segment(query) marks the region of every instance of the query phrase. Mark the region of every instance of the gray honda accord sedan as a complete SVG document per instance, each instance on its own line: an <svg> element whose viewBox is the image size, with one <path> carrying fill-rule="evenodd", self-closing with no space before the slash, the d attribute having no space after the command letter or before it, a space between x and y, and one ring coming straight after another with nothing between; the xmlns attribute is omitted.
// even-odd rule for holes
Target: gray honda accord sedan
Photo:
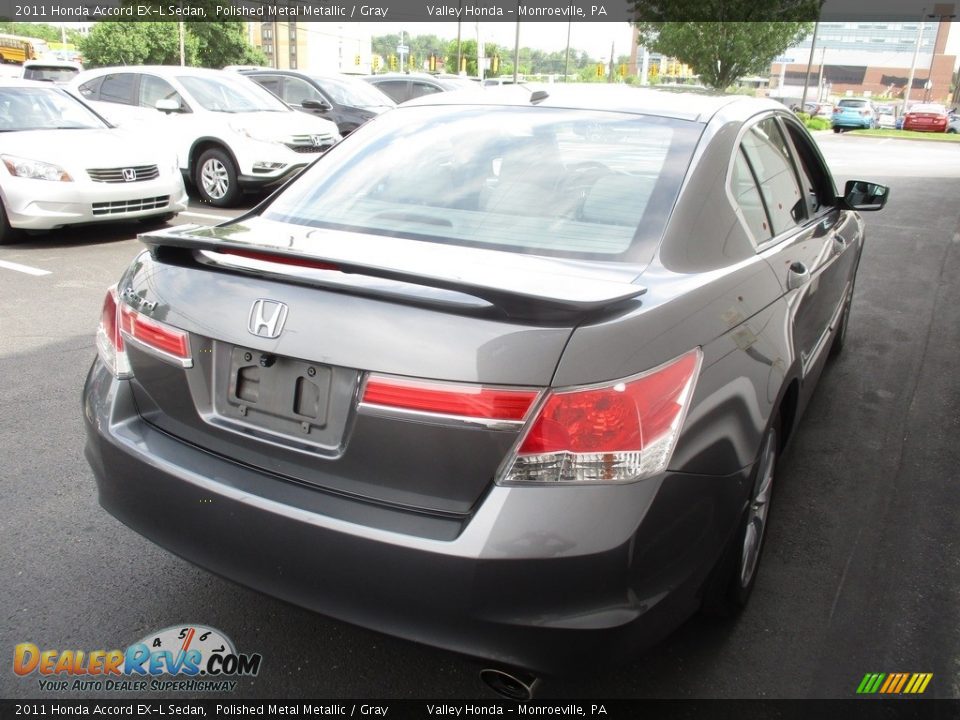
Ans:
<svg viewBox="0 0 960 720"><path fill-rule="evenodd" d="M843 346L864 239L860 210L880 210L889 196L886 186L853 180L840 195L815 142L793 114L773 101L607 87L554 86L440 94L421 99L370 121L253 211L216 227L181 226L142 236L145 248L105 297L94 362L84 389L87 451L103 507L137 533L216 574L335 618L491 661L495 666L553 673L620 660L648 646L700 608L731 615L745 604L756 579L779 458L799 422L825 364Z"/></svg>

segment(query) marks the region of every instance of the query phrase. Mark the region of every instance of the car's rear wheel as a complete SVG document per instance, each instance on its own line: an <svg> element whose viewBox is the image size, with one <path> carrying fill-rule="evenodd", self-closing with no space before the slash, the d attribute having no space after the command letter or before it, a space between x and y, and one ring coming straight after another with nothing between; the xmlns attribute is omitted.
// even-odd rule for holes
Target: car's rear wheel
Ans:
<svg viewBox="0 0 960 720"><path fill-rule="evenodd" d="M842 128L835 126L833 128L833 132L836 133L840 133L842 129Z"/></svg>
<svg viewBox="0 0 960 720"><path fill-rule="evenodd" d="M197 163L194 180L202 199L217 207L229 207L235 205L240 195L240 190L238 186L236 167L231 157L223 149L213 148L202 153Z"/></svg>
<svg viewBox="0 0 960 720"><path fill-rule="evenodd" d="M742 515L738 531L726 549L706 587L702 608L704 613L725 617L736 615L747 603L756 581L758 567L764 546L779 452L780 430L780 421L778 416L772 420L763 437L755 469L749 502Z"/></svg>

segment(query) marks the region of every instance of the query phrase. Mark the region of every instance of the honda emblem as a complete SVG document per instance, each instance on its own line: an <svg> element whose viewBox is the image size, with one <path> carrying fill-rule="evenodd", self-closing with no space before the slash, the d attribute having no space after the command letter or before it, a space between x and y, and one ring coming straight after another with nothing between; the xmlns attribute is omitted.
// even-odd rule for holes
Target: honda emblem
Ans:
<svg viewBox="0 0 960 720"><path fill-rule="evenodd" d="M262 298L256 300L252 306L248 322L248 331L255 336L271 339L276 338L281 334L288 312L288 306L281 302Z"/></svg>
<svg viewBox="0 0 960 720"><path fill-rule="evenodd" d="M131 182L136 180L137 176L136 169L134 168L124 168L122 171L123 179L127 182Z"/></svg>

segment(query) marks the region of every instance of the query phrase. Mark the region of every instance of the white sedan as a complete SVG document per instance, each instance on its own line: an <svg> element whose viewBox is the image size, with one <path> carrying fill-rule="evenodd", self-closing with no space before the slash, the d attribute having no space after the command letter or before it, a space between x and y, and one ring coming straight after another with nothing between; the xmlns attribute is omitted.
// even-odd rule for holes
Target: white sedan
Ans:
<svg viewBox="0 0 960 720"><path fill-rule="evenodd" d="M0 82L0 244L10 241L16 230L48 230L76 224L133 219L168 219L186 208L187 197L174 152L110 125L78 100L50 83L8 79Z"/></svg>

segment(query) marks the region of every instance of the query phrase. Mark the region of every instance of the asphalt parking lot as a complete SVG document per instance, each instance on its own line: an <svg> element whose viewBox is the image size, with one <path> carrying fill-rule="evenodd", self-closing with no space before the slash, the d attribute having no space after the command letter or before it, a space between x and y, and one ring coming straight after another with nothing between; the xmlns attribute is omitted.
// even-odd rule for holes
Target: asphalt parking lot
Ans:
<svg viewBox="0 0 960 720"><path fill-rule="evenodd" d="M817 137L840 186L848 177L889 183L892 197L883 213L865 215L868 229L844 355L829 367L782 463L764 560L753 601L735 624L695 617L660 645L614 673L544 681L542 697L771 698L852 698L865 672L933 672L926 696L960 699L960 485L956 482L960 463L960 360L960 145L824 134ZM14 645L28 641L44 648L119 648L168 626L196 623L220 629L243 651L263 654L260 675L242 680L232 695L239 698L491 698L476 676L481 665L466 658L335 622L212 576L150 544L100 509L83 450L80 391L94 352L94 336L104 292L141 247L134 236L141 227L124 225L52 233L0 248L0 372L4 393L0 418L0 489L0 697L84 697L80 692L40 693L36 678L17 678L9 668ZM221 211L195 203L174 222L210 224L241 211Z"/></svg>

